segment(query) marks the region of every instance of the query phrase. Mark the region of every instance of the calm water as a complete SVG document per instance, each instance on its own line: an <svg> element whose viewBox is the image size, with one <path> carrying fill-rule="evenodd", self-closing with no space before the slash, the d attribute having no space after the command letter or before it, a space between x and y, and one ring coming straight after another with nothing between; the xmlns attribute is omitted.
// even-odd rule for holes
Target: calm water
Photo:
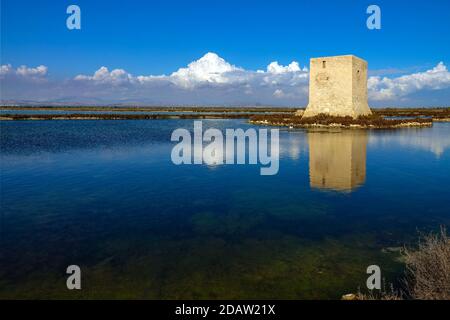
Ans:
<svg viewBox="0 0 450 320"><path fill-rule="evenodd" d="M207 165L175 166L170 159L171 148L170 135L176 127L193 128L192 120L155 120L151 121L45 121L1 122L0 298L141 298L145 299L210 298L283 298L292 299L335 298L364 286L367 266L377 263L388 281L401 274L402 264L396 251L387 248L415 242L419 231L435 230L442 224L450 226L450 124L436 123L432 128L372 131L324 131L284 130L280 131L280 170L276 176L260 176L258 165ZM76 292L65 289L67 265L78 264L82 270L82 290ZM222 129L253 127L240 120L205 120L202 126Z"/></svg>

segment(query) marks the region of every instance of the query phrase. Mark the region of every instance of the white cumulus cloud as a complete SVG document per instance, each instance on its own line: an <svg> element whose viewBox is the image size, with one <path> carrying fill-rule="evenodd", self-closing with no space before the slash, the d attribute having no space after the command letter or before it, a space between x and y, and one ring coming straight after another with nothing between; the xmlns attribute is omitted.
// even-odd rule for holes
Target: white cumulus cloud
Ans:
<svg viewBox="0 0 450 320"><path fill-rule="evenodd" d="M393 78L375 76L368 79L369 98L376 101L379 100L392 100L399 99L421 90L436 90L448 88L450 87L450 74L443 62L440 62L433 68L424 72L420 72Z"/></svg>
<svg viewBox="0 0 450 320"><path fill-rule="evenodd" d="M46 76L47 76L48 69L47 66L41 65L38 66L34 68L23 65L19 67L15 70L10 63L5 65L1 65L0 68L0 76L19 76L21 77L34 79L38 78L42 78Z"/></svg>
<svg viewBox="0 0 450 320"><path fill-rule="evenodd" d="M133 80L133 76L122 69L116 69L109 71L107 67L103 66L97 70L92 76L82 75L75 76L75 80L88 81L99 82L97 83L116 84L126 83Z"/></svg>
<svg viewBox="0 0 450 320"><path fill-rule="evenodd" d="M267 72L269 73L276 74L280 74L290 72L297 72L301 71L299 64L295 61L291 62L289 65L285 66L279 64L278 61L275 61L270 63L267 67Z"/></svg>
<svg viewBox="0 0 450 320"><path fill-rule="evenodd" d="M167 75L141 75L135 76L121 68L111 69L103 65L92 74L80 74L68 80L51 79L48 75L48 68L43 65L35 67L22 66L15 68L9 64L0 65L0 78L2 89L1 100L28 100L77 102L81 99L101 103L181 104L214 105L252 105L256 104L300 106L305 106L308 101L308 93L309 71L295 60L284 66L277 61L270 62L264 69L250 70L231 64L215 53L209 52L201 57ZM372 76L368 80L369 104L373 106L388 102L398 105L427 106L428 98L433 95L428 92L435 90L446 90L436 101L450 98L450 74L444 63L441 62L429 70L395 77ZM418 99L416 93L427 93ZM447 100L441 104L448 104Z"/></svg>
<svg viewBox="0 0 450 320"><path fill-rule="evenodd" d="M232 79L226 75L236 71L244 71L242 69L230 64L216 54L209 52L201 58L192 62L185 68L181 68L170 75L170 80L179 86L187 88L194 87L199 84L206 83L220 84L229 83Z"/></svg>
<svg viewBox="0 0 450 320"><path fill-rule="evenodd" d="M107 67L101 67L92 75L78 75L73 79L78 82L103 84L130 85L137 89L142 88L156 87L160 88L170 86L178 90L186 90L191 92L207 88L211 90L238 91L247 97L258 93L262 96L261 91L273 98L293 98L301 96L305 97L304 87L307 86L308 72L306 68L301 69L299 63L294 61L286 66L281 65L276 61L272 62L267 66L266 71L259 70L255 71L242 68L231 64L215 53L209 52L202 57L177 70L169 75L144 75L134 76L122 69L116 69L110 72Z"/></svg>
<svg viewBox="0 0 450 320"><path fill-rule="evenodd" d="M8 65L1 65L0 68L0 75L3 75L10 74L12 71L13 70L11 64L6 64Z"/></svg>

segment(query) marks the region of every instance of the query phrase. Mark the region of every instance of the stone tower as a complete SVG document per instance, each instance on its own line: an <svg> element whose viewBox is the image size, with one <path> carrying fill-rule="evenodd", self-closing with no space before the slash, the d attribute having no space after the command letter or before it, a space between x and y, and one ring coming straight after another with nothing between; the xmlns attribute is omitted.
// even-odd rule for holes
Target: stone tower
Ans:
<svg viewBox="0 0 450 320"><path fill-rule="evenodd" d="M309 103L302 117L308 117L315 116L319 114L326 114L334 116L349 116L356 118L361 115L370 115L371 111L368 105L367 98L367 73L368 69L366 61L352 55L347 55L343 56L339 56L316 58L311 58L310 64Z"/></svg>

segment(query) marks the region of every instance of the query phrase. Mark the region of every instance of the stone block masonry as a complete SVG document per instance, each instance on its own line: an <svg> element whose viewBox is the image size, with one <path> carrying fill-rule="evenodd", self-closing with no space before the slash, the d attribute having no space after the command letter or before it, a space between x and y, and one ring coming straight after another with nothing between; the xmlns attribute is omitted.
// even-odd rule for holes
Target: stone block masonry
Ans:
<svg viewBox="0 0 450 320"><path fill-rule="evenodd" d="M368 66L366 61L350 54L343 56L338 56L315 58L311 58L310 64L309 103L302 117L310 117L322 114L326 114L332 116L350 116L354 118L363 115L370 115L371 111L368 105L367 94L367 78Z"/></svg>

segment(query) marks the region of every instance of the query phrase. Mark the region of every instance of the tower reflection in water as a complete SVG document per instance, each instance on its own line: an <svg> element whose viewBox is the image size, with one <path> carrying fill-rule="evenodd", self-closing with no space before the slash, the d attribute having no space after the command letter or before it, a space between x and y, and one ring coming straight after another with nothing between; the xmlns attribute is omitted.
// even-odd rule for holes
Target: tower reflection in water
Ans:
<svg viewBox="0 0 450 320"><path fill-rule="evenodd" d="M366 178L366 150L368 138L366 131L352 130L345 130L338 132L322 131L312 132L308 132L309 154L309 165L310 187L315 188L333 190L343 192L350 192L364 183Z"/></svg>

